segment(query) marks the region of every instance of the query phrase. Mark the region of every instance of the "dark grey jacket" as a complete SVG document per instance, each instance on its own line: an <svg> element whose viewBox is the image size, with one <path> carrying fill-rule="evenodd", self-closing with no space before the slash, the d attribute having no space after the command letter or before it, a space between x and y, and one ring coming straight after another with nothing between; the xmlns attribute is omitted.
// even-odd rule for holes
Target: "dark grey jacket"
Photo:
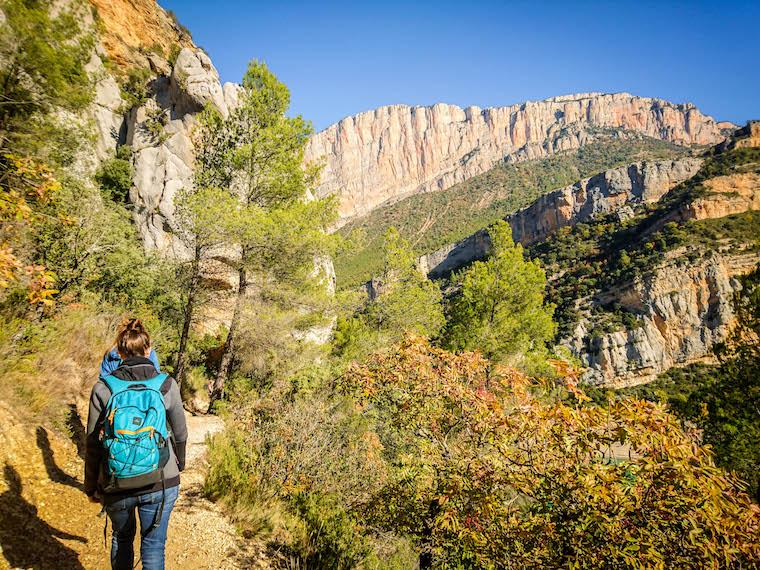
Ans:
<svg viewBox="0 0 760 570"><path fill-rule="evenodd" d="M97 492L102 495L101 483L103 458L103 447L100 441L100 436L105 418L105 408L111 394L110 389L101 379L93 387L90 399L86 443L85 468L85 491L89 497ZM186 444L188 432L178 384L173 378L168 377L161 388L170 431L170 458L164 469L164 487L179 486L179 472L184 469ZM113 372L114 376L123 380L138 382L155 377L158 373L150 359L139 357L132 357L124 360L121 366ZM117 494L113 493L103 496L105 503L127 496L137 496L161 489L161 482L151 486Z"/></svg>

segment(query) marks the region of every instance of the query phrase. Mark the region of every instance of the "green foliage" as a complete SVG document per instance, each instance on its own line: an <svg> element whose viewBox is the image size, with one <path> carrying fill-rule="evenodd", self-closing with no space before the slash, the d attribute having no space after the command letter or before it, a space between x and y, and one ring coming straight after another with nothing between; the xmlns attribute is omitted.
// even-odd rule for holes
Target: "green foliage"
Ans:
<svg viewBox="0 0 760 570"><path fill-rule="evenodd" d="M475 353L451 354L411 338L394 351L373 358L342 377L341 388L357 400L360 411L372 420L381 445L381 457L392 467L365 509L367 519L379 528L413 537L420 553L420 568L592 568L602 559L608 567L743 567L758 557L758 512L725 474L713 465L710 452L694 443L662 406L635 400L614 401L606 408L541 396L543 390L528 379L505 368L489 373L490 364ZM578 400L588 399L568 378L568 387Z"/></svg>
<svg viewBox="0 0 760 570"><path fill-rule="evenodd" d="M168 124L169 116L168 111L160 108L156 108L148 111L144 124L145 128L152 139L156 144L160 144L164 142L168 136L164 131L164 127Z"/></svg>
<svg viewBox="0 0 760 570"><path fill-rule="evenodd" d="M131 159L131 147L125 145L118 148L115 157L106 159L99 166L95 174L95 180L100 187L104 198L115 202L124 203L128 201L130 191L132 184L133 169Z"/></svg>
<svg viewBox="0 0 760 570"><path fill-rule="evenodd" d="M311 125L300 116L290 117L286 115L290 102L290 90L262 63L252 61L242 80L243 89L238 105L226 119L210 107L205 110L197 135L195 188L227 188L241 204L235 211L234 240L229 245L239 249L241 255L228 261L238 272L238 284L233 315L212 397L217 400L223 394L225 381L231 376L239 356L236 345L240 330L246 327L248 304L257 307L270 302L281 314L287 306L290 312L299 317L301 331L324 320L326 278L324 264L318 262L333 253L339 241L325 231L336 218L335 200L330 199L308 200L310 190L314 185L320 169L303 163L305 145L313 131ZM251 304L247 292L256 295Z"/></svg>
<svg viewBox="0 0 760 570"><path fill-rule="evenodd" d="M366 310L366 318L369 325L375 329L389 331L391 339L400 340L405 332L411 332L431 338L437 337L444 325L444 319L442 307L442 295L438 285L429 280L418 270L410 245L400 237L395 228L390 228L386 233L383 251L384 265L382 276L375 286L379 291L377 295L369 304Z"/></svg>
<svg viewBox="0 0 760 570"><path fill-rule="evenodd" d="M170 67L174 67L179 54L182 50L182 46L178 43L175 43L171 45L167 60L170 66Z"/></svg>
<svg viewBox="0 0 760 570"><path fill-rule="evenodd" d="M310 493L300 493L293 498L293 507L304 522L309 543L306 552L299 553L305 567L344 570L349 570L359 566L372 554L372 545L362 534L360 525L355 515L350 514L343 509L341 504L335 499Z"/></svg>
<svg viewBox="0 0 760 570"><path fill-rule="evenodd" d="M460 289L453 301L446 338L447 345L458 350L478 350L493 362L511 361L530 353L542 353L554 335L556 328L552 320L554 307L544 303L545 275L539 263L525 259L522 246L513 242L509 225L502 221L490 227L491 250L487 260L476 262L468 268L455 275L453 281Z"/></svg>
<svg viewBox="0 0 760 570"><path fill-rule="evenodd" d="M1 4L4 16L0 29L0 141L0 150L16 152L30 151L40 153L42 148L56 148L67 130L52 113L60 109L76 112L89 104L93 96L92 84L85 70L85 65L89 60L94 44L93 34L83 32L79 26L76 9L53 10L53 2L46 0L6 0ZM43 131L47 136L41 137Z"/></svg>
<svg viewBox="0 0 760 570"><path fill-rule="evenodd" d="M351 315L338 318L333 340L333 353L346 363L362 359L372 352L400 341L406 333L410 332L430 338L437 338L445 324L442 304L442 292L437 284L427 279L418 269L409 243L399 236L395 228L390 228L386 233L383 245L383 271L380 277L372 282L371 298L350 311Z"/></svg>
<svg viewBox="0 0 760 570"><path fill-rule="evenodd" d="M120 87L124 108L125 111L140 106L146 102L150 93L151 70L147 68L130 68Z"/></svg>
<svg viewBox="0 0 760 570"><path fill-rule="evenodd" d="M640 136L623 140L603 132L598 135L599 142L593 142L575 151L565 152L543 159L501 164L489 171L445 190L419 194L376 209L366 216L347 224L339 231L345 236L357 229L363 230L370 238L366 244L338 256L335 262L339 288L349 288L361 285L382 270L381 261L382 236L389 227L396 227L401 236L413 244L415 256L433 251L443 246L457 241L525 206L544 193L608 169L644 159L674 158L689 152L682 147L661 141Z"/></svg>

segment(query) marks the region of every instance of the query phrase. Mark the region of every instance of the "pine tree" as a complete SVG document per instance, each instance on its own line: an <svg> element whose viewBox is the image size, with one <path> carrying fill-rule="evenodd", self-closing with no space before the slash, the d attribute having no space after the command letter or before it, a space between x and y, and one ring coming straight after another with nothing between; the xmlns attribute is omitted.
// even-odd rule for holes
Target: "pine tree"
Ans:
<svg viewBox="0 0 760 570"><path fill-rule="evenodd" d="M509 225L502 221L490 227L491 250L488 259L476 262L470 267L454 276L454 281L461 289L452 306L447 339L449 347L460 350L478 350L492 362L502 362L542 349L555 333L556 326L552 319L554 307L543 302L546 279L544 271L536 261L525 260L522 245L514 243Z"/></svg>
<svg viewBox="0 0 760 570"><path fill-rule="evenodd" d="M387 331L392 340L398 340L406 332L411 332L431 338L438 336L445 323L442 306L442 294L438 285L428 279L418 270L412 248L406 239L402 239L395 227L390 227L384 237L384 269L378 284L379 291L377 296L369 305L367 311L368 322L374 329Z"/></svg>
<svg viewBox="0 0 760 570"><path fill-rule="evenodd" d="M249 293L261 296L265 290L280 295L285 292L296 293L296 289L309 290L309 285L320 282L321 276L315 269L315 260L329 252L331 241L324 232L336 215L334 200L310 200L310 188L314 186L319 172L317 167L303 165L304 149L313 130L310 124L301 117L286 117L290 102L290 92L263 63L252 61L243 79L239 105L231 111L228 118L216 117L217 134L199 158L211 167L202 182L206 185L230 188L240 202L240 216L235 235L240 254L233 265L237 273L237 287L231 322L223 350L220 366L212 388L211 405L223 396L225 384L232 373L235 360L237 336L240 331L245 301Z"/></svg>

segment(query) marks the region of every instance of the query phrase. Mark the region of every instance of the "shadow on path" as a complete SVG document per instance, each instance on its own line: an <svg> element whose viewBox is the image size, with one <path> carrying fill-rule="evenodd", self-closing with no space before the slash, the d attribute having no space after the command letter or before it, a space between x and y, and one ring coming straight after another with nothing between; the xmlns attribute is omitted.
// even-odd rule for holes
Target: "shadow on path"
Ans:
<svg viewBox="0 0 760 570"><path fill-rule="evenodd" d="M82 491L84 490L83 484L57 466L55 462L54 455L47 432L43 427L38 426L36 430L36 437L37 445L42 453L43 460L48 476L52 481L70 486Z"/></svg>
<svg viewBox="0 0 760 570"><path fill-rule="evenodd" d="M4 479L9 489L0 494L0 546L2 546L2 555L12 568L31 568L37 570L50 569L73 570L84 569L76 553L56 539L75 540L84 543L88 542L85 538L63 532L51 526L37 516L37 508L22 497L22 480L14 467L6 463L4 470Z"/></svg>
<svg viewBox="0 0 760 570"><path fill-rule="evenodd" d="M71 402L68 406L69 410L67 421L67 427L71 434L71 439L76 446L77 452L80 458L84 460L85 454L86 430L82 419L75 404Z"/></svg>

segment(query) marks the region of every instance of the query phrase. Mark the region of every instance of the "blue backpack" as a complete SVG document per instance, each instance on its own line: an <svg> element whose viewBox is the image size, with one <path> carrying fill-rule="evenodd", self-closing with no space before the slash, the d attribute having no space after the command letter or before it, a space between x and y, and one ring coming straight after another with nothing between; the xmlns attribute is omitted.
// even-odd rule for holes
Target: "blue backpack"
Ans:
<svg viewBox="0 0 760 570"><path fill-rule="evenodd" d="M140 381L125 381L110 374L102 379L110 389L111 395L106 405L102 442L106 455L104 466L105 471L104 492L112 492L142 488L163 481L163 469L169 458L167 418L161 388L168 376L163 373L151 379Z"/></svg>

